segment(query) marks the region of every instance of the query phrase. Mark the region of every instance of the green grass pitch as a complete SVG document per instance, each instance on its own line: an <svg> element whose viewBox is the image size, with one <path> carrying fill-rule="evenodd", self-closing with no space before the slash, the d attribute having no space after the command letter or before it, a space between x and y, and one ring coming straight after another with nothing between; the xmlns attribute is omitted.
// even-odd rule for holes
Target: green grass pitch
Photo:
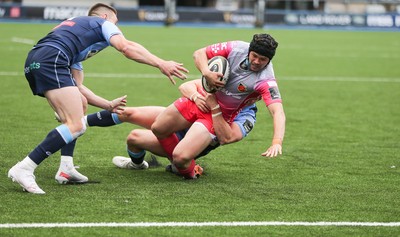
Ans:
<svg viewBox="0 0 400 237"><path fill-rule="evenodd" d="M53 24L23 24L1 23L0 50L1 113L0 120L0 225L14 223L76 223L253 222L267 221L274 222L400 222L400 32L372 32L240 29L230 28L193 28L120 26L126 37L141 44L160 57L181 62L190 70L189 80L200 76L193 63L192 54L194 50L212 43L230 40L250 40L253 34L263 31L272 34L279 43L274 66L284 104L287 120L283 155L275 159L267 159L260 156L271 142L272 124L270 116L262 102L258 102L259 111L255 128L247 138L241 142L221 147L198 161L205 167L206 175L195 181L185 181L164 171L163 167L140 171L119 170L110 162L114 155L126 155L125 137L135 126L128 124L107 128L89 128L84 136L78 140L75 153L75 163L80 166L80 171L91 179L100 182L82 185L59 185L53 180L59 164L59 153L54 154L43 162L35 172L37 182L47 193L42 197L22 192L20 187L7 178L8 169L28 154L57 123L45 99L33 96L23 75L24 59L32 45L52 28ZM400 227L332 226L241 226L167 227L98 227L64 228L0 228L0 236L247 236L400 236ZM84 63L86 75L85 85L101 96L111 99L128 94L128 106L160 105L167 106L179 96L178 90L156 69L127 60L113 49L109 48ZM90 107L89 112L97 112L96 108ZM177 78L177 85L183 83Z"/></svg>

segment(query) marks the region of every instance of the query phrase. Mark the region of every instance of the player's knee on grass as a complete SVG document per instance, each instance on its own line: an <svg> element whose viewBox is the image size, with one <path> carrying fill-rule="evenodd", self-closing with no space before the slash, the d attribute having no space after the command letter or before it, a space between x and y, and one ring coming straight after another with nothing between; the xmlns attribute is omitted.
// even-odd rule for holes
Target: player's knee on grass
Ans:
<svg viewBox="0 0 400 237"><path fill-rule="evenodd" d="M185 167L189 165L192 159L194 159L194 156L188 152L182 151L178 151L174 150L172 156L173 154L173 162L177 167L181 168Z"/></svg>

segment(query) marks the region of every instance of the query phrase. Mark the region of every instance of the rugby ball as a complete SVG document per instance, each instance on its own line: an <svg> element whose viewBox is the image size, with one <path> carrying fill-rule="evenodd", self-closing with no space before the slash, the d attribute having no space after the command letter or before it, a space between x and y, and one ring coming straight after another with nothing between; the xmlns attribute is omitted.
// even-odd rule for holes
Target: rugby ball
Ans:
<svg viewBox="0 0 400 237"><path fill-rule="evenodd" d="M224 75L220 79L220 81L225 81L225 85L227 81L228 81L230 68L229 63L227 59L221 56L215 56L208 61L208 66L210 70L210 71L217 72L218 72ZM205 91L209 93L214 93L219 90L223 88L221 87L214 87L210 85L207 81L203 75L202 77L202 85Z"/></svg>

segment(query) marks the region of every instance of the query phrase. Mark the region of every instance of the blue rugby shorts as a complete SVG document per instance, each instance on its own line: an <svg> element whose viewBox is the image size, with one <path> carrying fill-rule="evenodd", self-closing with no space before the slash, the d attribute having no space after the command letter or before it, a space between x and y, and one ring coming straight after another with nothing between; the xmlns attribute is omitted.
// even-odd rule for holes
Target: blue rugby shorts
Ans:
<svg viewBox="0 0 400 237"><path fill-rule="evenodd" d="M24 70L25 76L27 80L34 95L38 95L44 97L44 93L49 90L61 88L71 86L76 86L75 80L73 78L71 74L69 61L67 56L60 50L54 47L48 46L42 46L37 48L33 48L28 54L25 64Z"/></svg>

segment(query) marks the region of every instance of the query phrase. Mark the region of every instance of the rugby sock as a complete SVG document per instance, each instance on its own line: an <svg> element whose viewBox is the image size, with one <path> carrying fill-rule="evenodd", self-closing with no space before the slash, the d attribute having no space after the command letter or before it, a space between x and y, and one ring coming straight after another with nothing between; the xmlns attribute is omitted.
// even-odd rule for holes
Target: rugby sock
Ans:
<svg viewBox="0 0 400 237"><path fill-rule="evenodd" d="M195 165L195 160L191 160L190 166L189 167L185 169L185 168L182 169L178 167L176 167L178 171L183 177L187 179L191 179L195 176L195 172L194 170L196 163Z"/></svg>
<svg viewBox="0 0 400 237"><path fill-rule="evenodd" d="M105 110L85 116L85 119L88 126L92 126L105 127L116 125L122 123L122 121L120 121L117 114L116 113L112 113L106 110Z"/></svg>
<svg viewBox="0 0 400 237"><path fill-rule="evenodd" d="M73 157L73 155L77 139L76 139L71 142L67 144L63 147L61 149L61 156L68 156Z"/></svg>
<svg viewBox="0 0 400 237"><path fill-rule="evenodd" d="M176 134L175 133L166 138L160 139L158 139L158 140L163 148L166 152L169 159L170 160L172 161L173 159L172 155L173 151L179 142L179 140Z"/></svg>
<svg viewBox="0 0 400 237"><path fill-rule="evenodd" d="M66 145L68 143L73 141L73 138L71 133L66 125L61 125L49 132L45 139L28 155L32 161L36 163L38 165L45 159L52 154L56 152Z"/></svg>
<svg viewBox="0 0 400 237"><path fill-rule="evenodd" d="M138 164L142 164L143 161L146 153L146 151L144 151L144 150L138 153L133 152L128 149L127 150L127 151L133 163Z"/></svg>
<svg viewBox="0 0 400 237"><path fill-rule="evenodd" d="M74 167L73 160L73 156L74 150L76 143L77 139L76 139L71 142L67 144L63 147L61 149L61 157L60 166L59 168L63 170L67 170L73 167Z"/></svg>

